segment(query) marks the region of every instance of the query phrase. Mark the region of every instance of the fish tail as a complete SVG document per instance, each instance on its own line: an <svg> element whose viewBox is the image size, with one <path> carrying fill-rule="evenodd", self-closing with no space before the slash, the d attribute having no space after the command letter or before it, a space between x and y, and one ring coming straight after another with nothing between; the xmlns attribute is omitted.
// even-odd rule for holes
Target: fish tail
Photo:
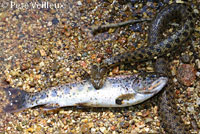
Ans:
<svg viewBox="0 0 200 134"><path fill-rule="evenodd" d="M12 113L15 112L21 111L27 108L26 103L26 95L27 97L29 93L25 91L18 89L10 87L6 87L8 88L3 88L6 93L6 97L8 98L9 102L9 104L8 104L3 108L4 112Z"/></svg>

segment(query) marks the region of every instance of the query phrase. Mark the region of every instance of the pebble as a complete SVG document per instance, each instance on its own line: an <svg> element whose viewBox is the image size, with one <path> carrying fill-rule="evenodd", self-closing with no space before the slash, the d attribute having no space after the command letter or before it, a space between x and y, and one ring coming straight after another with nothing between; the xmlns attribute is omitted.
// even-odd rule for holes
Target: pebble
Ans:
<svg viewBox="0 0 200 134"><path fill-rule="evenodd" d="M51 21L49 22L48 22L47 26L52 26L52 21Z"/></svg>
<svg viewBox="0 0 200 134"><path fill-rule="evenodd" d="M56 18L55 17L52 21L52 24L57 25L59 22L60 21Z"/></svg>
<svg viewBox="0 0 200 134"><path fill-rule="evenodd" d="M85 124L85 123L81 125L81 129L80 127L82 133L89 133L90 129L89 130L88 124Z"/></svg>
<svg viewBox="0 0 200 134"><path fill-rule="evenodd" d="M191 60L191 56L190 58L189 54L185 54L181 56L181 59L183 63L189 63Z"/></svg>
<svg viewBox="0 0 200 134"><path fill-rule="evenodd" d="M109 0L112 3L105 1L103 2L95 0L79 0L75 1L69 1L64 5L68 6L62 10L58 9L48 10L47 8L41 15L41 10L27 9L25 12L21 10L9 9L10 11L6 13L0 13L0 17L3 14L3 27L0 28L3 32L2 37L2 43L8 47L13 42L12 46L10 49L12 53L20 54L20 57L4 57L8 61L6 64L15 63L15 60L20 60L19 64L25 62L24 55L27 56L27 59L31 59L30 65L15 70L17 72L19 69L19 75L6 74L11 84L9 85L16 86L19 81L21 86L30 81L32 76L34 80L35 86L40 88L33 91L41 90L51 86L54 81L57 85L70 82L79 74L77 70L84 68L87 72L90 63L100 61L99 54L102 54L104 58L120 52L126 47L132 46L130 50L134 50L139 47L142 46L143 42L138 42L141 38L137 35L141 35L141 33L135 33L128 28L129 27L110 29L111 36L118 36L108 41L102 40L99 42L92 42L88 37L84 31L80 31L80 25L89 27L92 24L102 24L110 21L117 22L133 17L131 16L125 17L129 9L125 11L120 9L121 4L118 8L117 0ZM45 112L38 110L28 110L14 114L7 114L0 119L0 132L2 125L4 129L2 133L67 133L71 134L76 133L81 133L81 125L83 131L86 133L100 134L101 133L111 133L115 134L124 133L131 133L135 134L140 133L149 133L145 131L159 133L159 124L154 120L151 122L152 119L157 119L157 112L147 114L141 111L144 109L149 109L149 107L145 107L146 103L128 108L112 109L114 108L107 109L99 108L94 110L94 109L87 108L83 110L79 110L76 108L67 108L58 113L58 117L54 112ZM142 14L139 10L151 12L151 10L145 8L146 3L143 0L139 2L135 0L130 0L135 2L134 10L142 16ZM58 72L53 73L53 69L57 69L50 64L56 61L56 64L64 68L64 72L58 69ZM14 51L18 43L25 45L30 42L29 47L22 46L19 52ZM138 26L138 23L133 30L148 30L148 27ZM39 54L36 60L32 59L33 54L37 49ZM38 38L46 38L42 44L36 43ZM151 0L147 0L154 6L150 9L155 9L157 3ZM23 132L16 131L16 126L17 126L21 126L22 123ZM65 23L67 30L62 29L62 25L59 20ZM124 111L131 113L129 117L123 115ZM132 114L131 111L135 113L139 111L142 112L138 118L137 114ZM132 35L135 35L130 39L132 43L128 44L129 41L127 37ZM58 44L66 44L57 50ZM80 58L76 58L76 53L81 53ZM17 29L17 23L21 24L21 29ZM95 54L94 61L90 58L92 54ZM44 124L41 128L34 124ZM60 77L51 79L55 74ZM149 17L149 13L144 13L144 16ZM60 118L65 126L61 123L58 123ZM23 14L19 16L19 10ZM19 17L11 17L15 14ZM200 104L200 100L194 102ZM9 71L13 70L6 66ZM123 122L121 127L118 123ZM6 50L5 56L9 54ZM95 12L90 12L95 8ZM125 14L121 18L120 14ZM75 63L73 59L78 60ZM106 113L112 113L111 116ZM112 6L109 4L116 3ZM105 7L104 5L107 2L108 3ZM51 37L47 37L50 33ZM11 40L3 40L5 39L13 39ZM121 43L126 45L118 45ZM145 36L145 31L142 38ZM85 20L80 21L81 18ZM19 31L23 33L18 34ZM0 51L3 50L1 46ZM105 51L107 47L109 50ZM30 89L23 89L28 91ZM145 42L147 40L141 40ZM113 11L116 10L120 12ZM82 45L80 49L78 48Z"/></svg>
<svg viewBox="0 0 200 134"><path fill-rule="evenodd" d="M46 56L47 55L45 51L46 50L40 49L39 51L41 56Z"/></svg>
<svg viewBox="0 0 200 134"><path fill-rule="evenodd" d="M200 69L200 60L198 59L196 61L195 59L195 63L197 64L198 69Z"/></svg>
<svg viewBox="0 0 200 134"><path fill-rule="evenodd" d="M27 63L22 63L20 68L23 72L24 71L31 67L31 64L26 62Z"/></svg>
<svg viewBox="0 0 200 134"><path fill-rule="evenodd" d="M131 26L130 29L135 32L141 32L142 31L142 27L141 24L137 23L137 24Z"/></svg>
<svg viewBox="0 0 200 134"><path fill-rule="evenodd" d="M145 118L145 123L152 122L154 120L151 118L147 118L149 117Z"/></svg>
<svg viewBox="0 0 200 134"><path fill-rule="evenodd" d="M106 128L104 127L100 127L100 131L103 133L107 132L106 131Z"/></svg>
<svg viewBox="0 0 200 134"><path fill-rule="evenodd" d="M200 98L197 98L196 103L199 107L200 105Z"/></svg>
<svg viewBox="0 0 200 134"><path fill-rule="evenodd" d="M113 74L118 74L119 72L119 67L117 67L119 66L115 67L112 71Z"/></svg>
<svg viewBox="0 0 200 134"><path fill-rule="evenodd" d="M95 128L91 128L91 133L95 133L96 131L96 129Z"/></svg>
<svg viewBox="0 0 200 134"><path fill-rule="evenodd" d="M186 86L190 86L193 85L194 81L195 83L196 77L196 72L197 72L196 70L192 65L188 64L183 64L179 66L177 72L177 77L178 81L182 83L182 84Z"/></svg>
<svg viewBox="0 0 200 134"><path fill-rule="evenodd" d="M200 27L197 27L195 30L200 32Z"/></svg>
<svg viewBox="0 0 200 134"><path fill-rule="evenodd" d="M29 128L25 130L28 132L33 133L34 131L34 129L33 128Z"/></svg>
<svg viewBox="0 0 200 134"><path fill-rule="evenodd" d="M82 2L80 0L79 2L78 0L77 5L82 6Z"/></svg>
<svg viewBox="0 0 200 134"><path fill-rule="evenodd" d="M35 115L33 116L38 116L39 114L39 112L35 110L34 110L33 114Z"/></svg>

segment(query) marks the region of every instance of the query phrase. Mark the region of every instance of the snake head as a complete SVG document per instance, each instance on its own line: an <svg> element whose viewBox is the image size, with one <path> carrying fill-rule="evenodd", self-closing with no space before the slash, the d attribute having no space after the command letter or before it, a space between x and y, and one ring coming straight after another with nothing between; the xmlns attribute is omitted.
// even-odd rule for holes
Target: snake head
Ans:
<svg viewBox="0 0 200 134"><path fill-rule="evenodd" d="M104 84L106 77L107 72L107 68L105 67L98 66L96 65L92 65L91 70L91 82L93 85L95 89L100 89Z"/></svg>

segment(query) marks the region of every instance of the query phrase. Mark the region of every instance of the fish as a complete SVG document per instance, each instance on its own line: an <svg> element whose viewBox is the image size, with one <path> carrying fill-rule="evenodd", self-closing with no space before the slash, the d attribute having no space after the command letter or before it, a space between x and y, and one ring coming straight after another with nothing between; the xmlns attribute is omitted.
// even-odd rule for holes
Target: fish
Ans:
<svg viewBox="0 0 200 134"><path fill-rule="evenodd" d="M70 83L65 84L54 87L47 88L37 92L29 92L22 90L18 88L9 87L3 88L6 93L6 96L9 101L7 105L3 109L4 112L10 113L19 112L26 109L32 108L38 106L43 106L44 110L52 110L60 108L69 106L86 107L125 107L135 105L145 101L153 96L159 92L167 84L168 78L159 74L153 73L137 73L139 74L125 75L121 75L113 77L109 77L105 80L105 84L102 88L98 90L94 88L90 80L91 79L83 80L78 82Z"/></svg>

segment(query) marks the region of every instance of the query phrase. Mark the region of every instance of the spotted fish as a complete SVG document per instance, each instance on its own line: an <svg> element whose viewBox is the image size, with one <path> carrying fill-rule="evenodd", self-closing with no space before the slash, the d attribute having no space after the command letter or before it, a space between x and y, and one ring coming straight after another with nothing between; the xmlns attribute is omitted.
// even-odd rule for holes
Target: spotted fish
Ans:
<svg viewBox="0 0 200 134"><path fill-rule="evenodd" d="M9 104L4 107L4 111L10 113L19 111L37 106L43 106L46 110L69 106L76 106L99 107L124 107L134 105L142 102L148 99L157 93L167 84L168 78L154 73L143 73L141 74L128 75L124 75L113 77L108 77L106 80L104 85L101 90L96 90L93 86L90 80L86 80L79 82L74 83L70 83L56 87L52 87L48 89L39 91L40 92L31 93L18 89L10 87L4 88L5 91L9 100Z"/></svg>

